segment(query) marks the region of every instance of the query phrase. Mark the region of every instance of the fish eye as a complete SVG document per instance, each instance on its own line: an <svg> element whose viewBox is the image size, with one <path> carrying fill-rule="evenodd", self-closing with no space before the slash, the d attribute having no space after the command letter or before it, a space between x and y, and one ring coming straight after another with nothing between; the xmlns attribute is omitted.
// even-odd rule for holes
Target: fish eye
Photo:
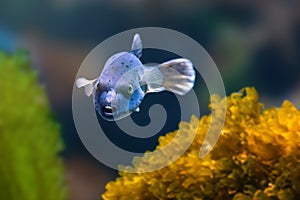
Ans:
<svg viewBox="0 0 300 200"><path fill-rule="evenodd" d="M127 91L130 96L133 92L133 88L131 84L130 86L129 84L128 89Z"/></svg>
<svg viewBox="0 0 300 200"><path fill-rule="evenodd" d="M98 92L101 92L105 90L105 85L104 85L101 83L97 83L96 88L97 93Z"/></svg>
<svg viewBox="0 0 300 200"><path fill-rule="evenodd" d="M96 90L99 91L100 89L100 84L99 82L96 86Z"/></svg>

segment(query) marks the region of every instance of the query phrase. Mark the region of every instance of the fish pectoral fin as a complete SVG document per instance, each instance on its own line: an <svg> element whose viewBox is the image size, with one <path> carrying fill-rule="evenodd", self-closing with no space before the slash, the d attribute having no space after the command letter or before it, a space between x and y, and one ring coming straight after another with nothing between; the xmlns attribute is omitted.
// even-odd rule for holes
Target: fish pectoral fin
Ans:
<svg viewBox="0 0 300 200"><path fill-rule="evenodd" d="M137 32L134 36L131 48L131 52L136 56L139 58L142 56L142 41L139 34Z"/></svg>
<svg viewBox="0 0 300 200"><path fill-rule="evenodd" d="M76 81L76 86L79 88L84 87L85 93L88 96L90 96L93 92L94 85L92 84L98 79L88 80L84 78L78 78Z"/></svg>

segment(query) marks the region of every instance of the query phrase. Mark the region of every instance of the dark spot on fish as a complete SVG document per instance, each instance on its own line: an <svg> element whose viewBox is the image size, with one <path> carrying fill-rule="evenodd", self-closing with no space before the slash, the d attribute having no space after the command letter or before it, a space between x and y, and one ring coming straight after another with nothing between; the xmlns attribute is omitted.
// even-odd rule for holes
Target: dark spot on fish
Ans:
<svg viewBox="0 0 300 200"><path fill-rule="evenodd" d="M124 67L129 68L129 66L127 65Z"/></svg>
<svg viewBox="0 0 300 200"><path fill-rule="evenodd" d="M130 63L134 62L132 61L134 60L130 60Z"/></svg>
<svg viewBox="0 0 300 200"><path fill-rule="evenodd" d="M121 65L124 65L124 62L121 62Z"/></svg>

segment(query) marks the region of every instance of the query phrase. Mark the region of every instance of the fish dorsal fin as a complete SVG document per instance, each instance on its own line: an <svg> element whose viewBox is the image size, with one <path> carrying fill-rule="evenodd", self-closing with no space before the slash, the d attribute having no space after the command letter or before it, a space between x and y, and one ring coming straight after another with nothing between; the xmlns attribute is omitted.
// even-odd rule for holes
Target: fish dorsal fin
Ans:
<svg viewBox="0 0 300 200"><path fill-rule="evenodd" d="M84 78L78 78L76 81L76 86L79 88L84 87L85 93L88 96L90 96L93 92L94 85L93 84L97 79L92 80L88 80Z"/></svg>
<svg viewBox="0 0 300 200"><path fill-rule="evenodd" d="M136 56L139 58L142 56L142 41L139 34L137 32L134 36L131 48L131 52Z"/></svg>

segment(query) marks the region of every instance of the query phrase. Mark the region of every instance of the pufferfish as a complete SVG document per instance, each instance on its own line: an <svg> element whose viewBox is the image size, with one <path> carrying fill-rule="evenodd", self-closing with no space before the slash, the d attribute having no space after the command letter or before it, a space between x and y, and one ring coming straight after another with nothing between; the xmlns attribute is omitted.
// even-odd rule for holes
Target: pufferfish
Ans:
<svg viewBox="0 0 300 200"><path fill-rule="evenodd" d="M144 66L140 60L142 53L142 41L139 34L134 34L131 50L128 52L124 52L116 53L107 60L99 77L92 80L88 80L85 78L79 78L75 81L78 88L84 87L86 96L89 96L93 94L93 102L96 110L103 119L110 121L118 120L128 116L134 111L139 112L139 106L143 100L146 94L151 93L160 92L166 90L179 95L185 95L193 88L195 80L195 71L190 60L183 58L174 59L155 66Z"/></svg>

